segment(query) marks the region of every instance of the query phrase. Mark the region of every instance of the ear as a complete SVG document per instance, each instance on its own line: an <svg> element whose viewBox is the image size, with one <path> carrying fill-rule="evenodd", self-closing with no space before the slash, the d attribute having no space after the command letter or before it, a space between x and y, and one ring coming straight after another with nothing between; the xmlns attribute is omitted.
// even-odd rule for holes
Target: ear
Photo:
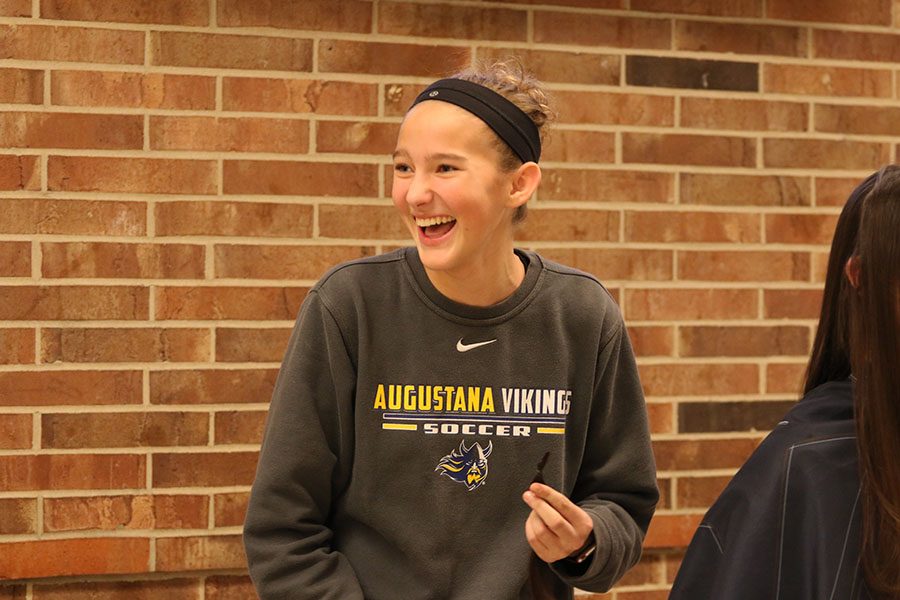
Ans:
<svg viewBox="0 0 900 600"><path fill-rule="evenodd" d="M849 258L845 266L845 274L853 288L859 288L860 265L859 258L860 257L854 256Z"/></svg>
<svg viewBox="0 0 900 600"><path fill-rule="evenodd" d="M526 162L516 169L512 175L510 180L509 197L507 204L508 208L516 208L528 202L540 184L542 176L540 167L537 163L531 162Z"/></svg>

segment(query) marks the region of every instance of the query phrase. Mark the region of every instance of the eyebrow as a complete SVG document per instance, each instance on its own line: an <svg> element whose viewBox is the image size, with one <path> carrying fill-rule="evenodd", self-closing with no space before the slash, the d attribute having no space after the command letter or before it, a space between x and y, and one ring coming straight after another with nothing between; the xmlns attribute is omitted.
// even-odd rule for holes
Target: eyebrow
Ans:
<svg viewBox="0 0 900 600"><path fill-rule="evenodd" d="M425 156L426 161L432 162L436 161L445 160L468 161L466 157L461 155L450 153L436 153L434 154L430 154ZM404 150L396 150L392 156L395 159L399 157L409 157L409 153Z"/></svg>

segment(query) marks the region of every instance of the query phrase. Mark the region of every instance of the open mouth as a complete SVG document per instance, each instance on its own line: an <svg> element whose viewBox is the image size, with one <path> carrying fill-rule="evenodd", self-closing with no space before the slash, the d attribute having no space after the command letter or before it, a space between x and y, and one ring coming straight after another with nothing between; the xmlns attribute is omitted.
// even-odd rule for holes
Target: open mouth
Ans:
<svg viewBox="0 0 900 600"><path fill-rule="evenodd" d="M421 218L414 218L415 223L419 228L423 236L430 239L434 239L442 237L452 230L456 223L456 219L448 216L437 216L439 217Z"/></svg>

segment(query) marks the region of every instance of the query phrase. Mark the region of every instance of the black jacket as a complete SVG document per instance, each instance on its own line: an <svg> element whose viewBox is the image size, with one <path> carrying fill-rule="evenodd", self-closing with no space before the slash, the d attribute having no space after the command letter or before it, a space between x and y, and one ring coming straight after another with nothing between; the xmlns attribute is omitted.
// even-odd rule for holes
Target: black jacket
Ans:
<svg viewBox="0 0 900 600"><path fill-rule="evenodd" d="M674 583L669 600L869 600L859 563L860 519L858 464L851 381L825 383L811 391L788 413L741 468L706 515L693 538Z"/></svg>

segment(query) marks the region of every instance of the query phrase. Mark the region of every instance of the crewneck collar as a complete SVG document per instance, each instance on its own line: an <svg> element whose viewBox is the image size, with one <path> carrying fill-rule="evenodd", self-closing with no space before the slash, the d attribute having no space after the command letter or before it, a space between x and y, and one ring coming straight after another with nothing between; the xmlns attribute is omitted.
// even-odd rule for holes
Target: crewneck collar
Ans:
<svg viewBox="0 0 900 600"><path fill-rule="evenodd" d="M540 258L536 253L518 249L513 250L526 267L523 281L513 293L505 299L491 306L483 307L469 305L457 302L446 297L434 286L428 277L417 251L413 246L403 250L407 276L420 298L434 310L446 318L478 325L491 325L514 316L526 307L537 292L544 273L543 264Z"/></svg>

